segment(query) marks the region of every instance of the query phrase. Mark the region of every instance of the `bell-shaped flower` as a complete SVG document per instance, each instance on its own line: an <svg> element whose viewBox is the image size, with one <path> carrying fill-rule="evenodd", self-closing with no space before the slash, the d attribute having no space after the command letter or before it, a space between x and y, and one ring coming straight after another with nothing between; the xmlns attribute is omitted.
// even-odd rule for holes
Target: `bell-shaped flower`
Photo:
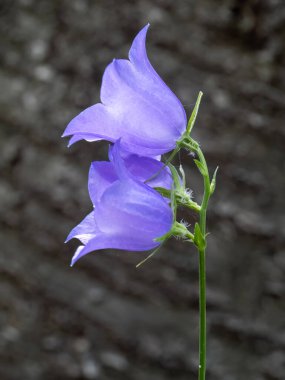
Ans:
<svg viewBox="0 0 285 380"><path fill-rule="evenodd" d="M130 152L145 156L153 156L166 153L175 148L177 142L185 131L187 122L185 111L180 101L159 76L150 63L146 53L145 42L148 24L138 34L134 40L129 53L129 60L124 59L114 60L106 69L103 76L101 91L101 102L86 109L71 121L62 136L71 136L69 145L82 139L89 141L104 140L114 142L120 138L122 147Z"/></svg>
<svg viewBox="0 0 285 380"><path fill-rule="evenodd" d="M120 155L123 159L127 170L138 180L146 183L153 188L157 187L161 187L169 190L172 188L173 180L171 172L169 168L162 162L160 160L149 157L140 156L136 154L128 153L120 148ZM112 145L109 150L109 158L112 163L113 161L113 157L112 153L113 147ZM111 165L114 167L114 164Z"/></svg>
<svg viewBox="0 0 285 380"><path fill-rule="evenodd" d="M172 189L173 179L170 170L161 162L149 157L145 157L132 154L123 155L123 159L121 149L120 152L120 159L122 159L126 170L129 172L129 176L131 176L137 181L144 183L153 188L162 188L167 189L168 193ZM88 186L90 195L94 205L99 202L102 195L107 188L114 182L119 179L116 170L116 164L114 164L113 150L112 146L109 151L109 155L110 161L96 161L92 162L89 172L89 179ZM118 142L114 146L116 151Z"/></svg>
<svg viewBox="0 0 285 380"><path fill-rule="evenodd" d="M94 209L81 223L72 230L66 240L68 241L73 238L79 239L84 245L79 246L72 260L72 265L81 257L92 251L103 249L116 249L136 251L143 251L152 249L157 247L162 243L155 240L171 231L173 220L173 213L167 201L157 192L150 187L139 180L127 168L128 164L121 158L119 142L115 144L111 154L112 158L112 162L93 162L90 169L88 186L90 196ZM142 178L146 176L141 172Z"/></svg>

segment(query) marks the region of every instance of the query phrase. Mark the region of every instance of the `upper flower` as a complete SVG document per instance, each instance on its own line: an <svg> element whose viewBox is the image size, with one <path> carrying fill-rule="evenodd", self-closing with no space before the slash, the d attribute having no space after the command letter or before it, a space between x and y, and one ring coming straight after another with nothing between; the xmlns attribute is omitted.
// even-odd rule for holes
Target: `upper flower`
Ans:
<svg viewBox="0 0 285 380"><path fill-rule="evenodd" d="M86 109L71 121L62 136L72 136L70 140L69 145L82 139L89 141L106 140L113 142L120 138L122 146L125 150L145 156L153 156L165 153L175 148L176 142L185 131L187 122L184 108L179 100L158 75L150 63L146 53L145 42L148 24L138 34L134 40L129 53L129 60L124 59L114 60L106 69L103 76L101 91L101 102Z"/></svg>
<svg viewBox="0 0 285 380"><path fill-rule="evenodd" d="M83 244L77 250L72 260L72 265L81 257L91 251L110 248L127 250L140 251L156 248L160 243L155 240L171 230L173 216L172 211L167 201L157 192L139 180L131 171L127 161L122 159L120 155L119 142L114 145L111 155L113 162L96 162L92 163L89 174L89 193L94 209L82 222L71 231L67 239L78 238ZM140 169L143 163L135 163L142 179L153 172L153 167L146 162L144 174ZM166 177L160 177L160 185L168 185L170 180Z"/></svg>

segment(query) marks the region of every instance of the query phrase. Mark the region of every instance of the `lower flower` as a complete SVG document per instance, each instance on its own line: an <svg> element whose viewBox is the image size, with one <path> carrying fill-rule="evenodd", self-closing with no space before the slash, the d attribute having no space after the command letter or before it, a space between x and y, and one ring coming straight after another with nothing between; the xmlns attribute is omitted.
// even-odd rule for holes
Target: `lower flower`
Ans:
<svg viewBox="0 0 285 380"><path fill-rule="evenodd" d="M144 183L139 180L131 171L127 169L128 162L122 159L120 155L120 151L119 142L117 142L112 151L112 163L104 162L92 163L89 175L89 193L95 209L77 226L71 231L66 241L75 238L79 239L83 244L77 248L76 252L72 259L71 266L81 257L93 251L103 249L116 249L136 251L146 251L157 247L162 243L157 238L167 234L171 230L173 222L173 214L168 201L163 198L160 194Z"/></svg>

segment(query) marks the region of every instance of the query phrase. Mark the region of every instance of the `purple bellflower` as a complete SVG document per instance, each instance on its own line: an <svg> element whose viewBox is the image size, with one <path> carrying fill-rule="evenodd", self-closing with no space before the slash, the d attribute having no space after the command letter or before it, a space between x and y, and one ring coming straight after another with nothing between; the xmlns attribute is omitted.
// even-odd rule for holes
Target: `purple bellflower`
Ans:
<svg viewBox="0 0 285 380"><path fill-rule="evenodd" d="M149 25L146 25L135 38L129 52L129 60L123 59L115 59L106 69L103 76L101 91L101 102L86 109L71 121L62 136L71 136L69 145L83 139L89 141L106 140L112 142L121 139L122 148L130 152L145 156L154 156L166 153L175 148L177 142L185 132L187 123L185 111L180 101L159 76L150 63L146 53L145 43L146 35Z"/></svg>
<svg viewBox="0 0 285 380"><path fill-rule="evenodd" d="M76 237L84 244L77 248L76 252L72 259L71 266L83 256L92 251L109 248L136 251L144 251L158 247L161 243L156 240L170 231L173 223L173 213L167 200L149 186L145 184L132 174L132 167L128 169L128 161L123 160L120 154L120 140L114 146L111 153L112 162L92 162L90 170L88 187L94 210L77 226L71 231L66 241ZM149 166L146 160L144 172L140 171L140 177L144 178L153 172L152 161ZM162 185L168 184L169 179L160 179ZM140 168L139 161L132 160L132 164Z"/></svg>
<svg viewBox="0 0 285 380"><path fill-rule="evenodd" d="M169 169L164 163L157 160L151 157L145 157L127 153L120 150L120 155L123 159L127 170L138 180L145 183L150 186L154 188L159 187L171 190L173 182L173 178ZM109 150L109 158L112 163L105 163L108 164L113 168L108 171L113 170L115 173L115 168L113 162L113 146L111 146Z"/></svg>
<svg viewBox="0 0 285 380"><path fill-rule="evenodd" d="M149 157L145 157L132 154L123 155L121 149L119 159L123 161L125 168L133 178L138 181L144 183L153 188L158 187L171 190L173 183L172 175L168 167L167 167L161 162ZM106 189L116 181L120 179L117 173L116 164L114 161L113 150L118 151L117 145L120 142L117 142L114 147L110 147L109 152L109 156L110 162L106 161L96 161L92 162L89 172L89 179L88 186L90 195L92 194L91 198L94 204L99 202L102 195ZM115 160L117 159L115 155Z"/></svg>

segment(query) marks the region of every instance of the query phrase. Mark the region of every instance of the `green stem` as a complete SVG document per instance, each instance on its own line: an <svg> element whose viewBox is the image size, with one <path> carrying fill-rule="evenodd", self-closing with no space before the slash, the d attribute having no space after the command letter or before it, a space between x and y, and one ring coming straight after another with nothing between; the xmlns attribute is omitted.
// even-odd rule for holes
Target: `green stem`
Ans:
<svg viewBox="0 0 285 380"><path fill-rule="evenodd" d="M197 100L189 121L186 131L177 145L185 148L189 151L195 152L199 159L194 161L203 177L204 183L204 190L202 202L199 212L199 227L196 223L194 231L194 243L196 244L199 254L199 373L198 380L206 380L206 340L207 336L206 315L206 237L206 222L208 202L211 195L215 189L216 176L217 168L214 174L211 185L207 164L204 156L197 142L193 140L190 134L195 122L197 115L202 95L204 95L200 91Z"/></svg>
<svg viewBox="0 0 285 380"><path fill-rule="evenodd" d="M201 248L198 248L199 254L199 375L198 380L205 380L206 376L206 340L207 336L206 315L206 268L205 251L205 247ZM204 191L203 198L201 206L199 224L202 235L206 238L206 217L208 202L211 194L210 189L210 182L208 169L206 161L200 147L195 150L197 154L199 159L204 169L203 180L204 178Z"/></svg>
<svg viewBox="0 0 285 380"><path fill-rule="evenodd" d="M199 375L198 380L205 380L206 372L206 327L207 329L206 322L206 279L205 256L205 249L199 251Z"/></svg>

